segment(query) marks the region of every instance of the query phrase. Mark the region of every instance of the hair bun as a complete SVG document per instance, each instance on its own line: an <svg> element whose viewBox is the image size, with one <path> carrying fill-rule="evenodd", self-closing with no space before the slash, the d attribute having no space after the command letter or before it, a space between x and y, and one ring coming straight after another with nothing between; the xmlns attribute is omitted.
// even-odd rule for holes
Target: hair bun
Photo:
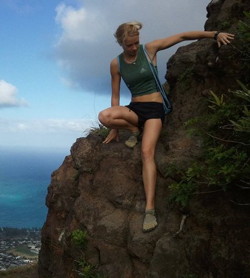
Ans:
<svg viewBox="0 0 250 278"><path fill-rule="evenodd" d="M125 37L130 36L139 35L139 31L142 27L142 23L141 23L137 21L130 21L132 22L127 22L120 25L117 29L115 34L114 35L117 40L117 41L121 46L123 42L125 38Z"/></svg>

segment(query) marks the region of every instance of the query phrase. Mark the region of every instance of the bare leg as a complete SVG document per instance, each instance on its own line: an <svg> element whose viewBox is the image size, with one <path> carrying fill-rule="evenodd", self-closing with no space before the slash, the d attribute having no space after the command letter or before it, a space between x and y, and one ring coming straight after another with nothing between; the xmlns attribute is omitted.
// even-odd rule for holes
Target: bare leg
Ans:
<svg viewBox="0 0 250 278"><path fill-rule="evenodd" d="M155 151L157 142L161 131L162 125L161 119L150 119L145 122L143 135L142 142L142 157L143 169L142 169L144 188L146 197L146 201L145 214L143 225L143 231L146 232L153 230L157 226L157 222L154 209L155 209L155 199L156 183L157 173L155 159Z"/></svg>
<svg viewBox="0 0 250 278"><path fill-rule="evenodd" d="M156 178L157 174L156 173L156 166L154 157L155 155L155 150L158 139L162 128L162 124L161 119L150 119L145 122L142 141L142 148L143 176L144 187L146 196L146 209L154 209L155 205L155 198Z"/></svg>
<svg viewBox="0 0 250 278"><path fill-rule="evenodd" d="M133 132L139 131L138 130L138 119L137 115L126 107L122 106L114 106L100 112L99 115L99 119L101 123L107 127L111 128L120 129L127 129Z"/></svg>

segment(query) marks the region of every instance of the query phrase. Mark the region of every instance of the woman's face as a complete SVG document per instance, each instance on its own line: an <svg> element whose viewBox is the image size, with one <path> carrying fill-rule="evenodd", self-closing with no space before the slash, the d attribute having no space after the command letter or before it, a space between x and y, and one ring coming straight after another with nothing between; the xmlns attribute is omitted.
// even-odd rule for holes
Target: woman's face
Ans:
<svg viewBox="0 0 250 278"><path fill-rule="evenodd" d="M136 56L137 52L138 51L140 42L139 41L139 35L134 35L136 36L129 36L125 38L122 44L122 48L123 48L125 54L129 56Z"/></svg>

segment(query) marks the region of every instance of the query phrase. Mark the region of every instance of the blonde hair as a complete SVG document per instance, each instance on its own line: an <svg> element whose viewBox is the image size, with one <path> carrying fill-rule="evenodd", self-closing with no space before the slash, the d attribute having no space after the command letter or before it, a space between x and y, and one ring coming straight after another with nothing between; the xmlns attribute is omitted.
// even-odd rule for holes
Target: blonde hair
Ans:
<svg viewBox="0 0 250 278"><path fill-rule="evenodd" d="M114 36L119 44L122 45L122 44L124 40L127 36L134 36L139 35L139 31L142 27L142 23L135 21L131 21L133 22L129 22L121 24L117 29L114 35Z"/></svg>

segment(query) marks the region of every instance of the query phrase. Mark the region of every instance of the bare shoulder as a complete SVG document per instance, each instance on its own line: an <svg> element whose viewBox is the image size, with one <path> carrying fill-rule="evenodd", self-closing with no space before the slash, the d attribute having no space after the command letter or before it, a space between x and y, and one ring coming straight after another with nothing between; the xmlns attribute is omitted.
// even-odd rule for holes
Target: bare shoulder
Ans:
<svg viewBox="0 0 250 278"><path fill-rule="evenodd" d="M112 74L115 74L119 73L119 63L117 57L116 57L111 61L110 66L110 70Z"/></svg>
<svg viewBox="0 0 250 278"><path fill-rule="evenodd" d="M119 63L118 62L118 58L116 57L113 59L112 60L110 64L111 67L117 67Z"/></svg>

